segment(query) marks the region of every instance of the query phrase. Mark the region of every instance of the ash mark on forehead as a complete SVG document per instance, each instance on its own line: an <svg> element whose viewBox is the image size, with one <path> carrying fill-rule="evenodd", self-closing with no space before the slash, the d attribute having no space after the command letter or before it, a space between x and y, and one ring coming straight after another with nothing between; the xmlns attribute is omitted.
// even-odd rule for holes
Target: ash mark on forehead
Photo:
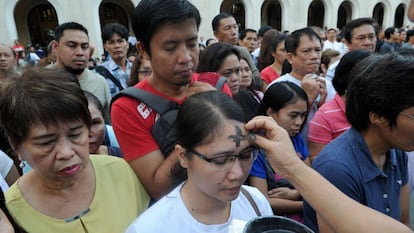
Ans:
<svg viewBox="0 0 414 233"><path fill-rule="evenodd" d="M234 135L230 135L228 138L232 139L235 144L237 148L241 146L240 145L241 141L246 140L247 140L247 135L243 134L242 130L237 124L235 127L235 133Z"/></svg>

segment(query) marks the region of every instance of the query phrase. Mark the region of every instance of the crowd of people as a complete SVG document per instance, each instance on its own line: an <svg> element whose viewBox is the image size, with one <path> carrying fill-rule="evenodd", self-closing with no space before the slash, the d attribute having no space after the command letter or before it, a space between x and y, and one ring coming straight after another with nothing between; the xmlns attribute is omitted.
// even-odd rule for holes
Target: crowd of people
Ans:
<svg viewBox="0 0 414 233"><path fill-rule="evenodd" d="M214 37L203 41L198 34L201 19L199 10L187 0L143 0L134 8L132 27L137 41L131 42L129 29L118 23L106 24L102 30L103 46L107 55L100 63L92 59L93 47L90 43L87 28L77 22L64 22L57 27L46 53L35 46L23 46L17 39L14 46L0 45L0 189L0 232L7 232L224 232L240 232L251 219L262 216L284 216L316 232L410 232L414 210L414 162L412 158L414 130L414 31L386 27L383 39L378 26L372 18L356 18L347 23L343 29L311 27L301 28L291 32L280 32L267 25L257 30L251 29L240 30L238 22L232 15L222 12L210 20ZM409 17L414 20L414 4L409 11Z"/></svg>

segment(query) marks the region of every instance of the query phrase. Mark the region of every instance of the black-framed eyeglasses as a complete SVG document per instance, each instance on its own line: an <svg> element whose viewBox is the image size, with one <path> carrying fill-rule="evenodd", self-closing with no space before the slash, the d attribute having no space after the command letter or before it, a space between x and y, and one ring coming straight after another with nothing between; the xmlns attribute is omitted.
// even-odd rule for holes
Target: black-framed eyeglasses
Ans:
<svg viewBox="0 0 414 233"><path fill-rule="evenodd" d="M414 115L409 114L404 112L400 112L400 114L412 119L414 119Z"/></svg>
<svg viewBox="0 0 414 233"><path fill-rule="evenodd" d="M152 70L137 70L137 73L144 76L150 76L152 74Z"/></svg>
<svg viewBox="0 0 414 233"><path fill-rule="evenodd" d="M243 150L240 154L234 155L224 155L211 158L209 158L203 154L202 154L198 152L194 149L189 149L189 153L190 152L194 154L198 157L209 163L212 168L219 170L225 170L231 168L237 158L243 167L251 166L252 162L256 159L260 150L257 146L252 145Z"/></svg>

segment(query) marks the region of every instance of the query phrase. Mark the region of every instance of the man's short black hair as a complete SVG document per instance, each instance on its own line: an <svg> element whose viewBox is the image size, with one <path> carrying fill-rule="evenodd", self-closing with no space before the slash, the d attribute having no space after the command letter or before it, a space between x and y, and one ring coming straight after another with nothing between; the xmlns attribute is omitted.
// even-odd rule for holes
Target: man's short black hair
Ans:
<svg viewBox="0 0 414 233"><path fill-rule="evenodd" d="M176 24L184 21L188 19L194 19L198 29L201 22L200 14L197 8L187 0L141 0L133 12L132 25L134 33L137 38L137 40L141 42L147 53L151 56L150 46L150 42L155 33L163 26L169 24Z"/></svg>
<svg viewBox="0 0 414 233"><path fill-rule="evenodd" d="M87 36L88 34L88 30L82 25L78 23L74 22L66 22L56 27L55 31L54 32L54 39L58 42L59 42L65 30L78 30L83 31Z"/></svg>
<svg viewBox="0 0 414 233"><path fill-rule="evenodd" d="M102 40L105 45L105 43L106 41L111 39L115 33L119 35L122 38L126 40L128 40L129 35L129 31L128 30L124 25L117 23L112 23L104 26L104 27L102 30Z"/></svg>
<svg viewBox="0 0 414 233"><path fill-rule="evenodd" d="M266 32L272 29L274 29L269 25L263 25L265 26L261 26L258 31L258 35L259 37L263 37Z"/></svg>
<svg viewBox="0 0 414 233"><path fill-rule="evenodd" d="M394 33L396 28L394 27L388 27L384 32L384 36L386 39L390 39L392 34Z"/></svg>
<svg viewBox="0 0 414 233"><path fill-rule="evenodd" d="M366 50L354 50L349 52L343 56L338 64L337 68L335 70L335 74L333 79L332 80L332 84L337 93L341 96L345 95L348 86L350 73L353 68L357 64L362 60L367 57L371 55L371 52L370 52Z"/></svg>
<svg viewBox="0 0 414 233"><path fill-rule="evenodd" d="M227 18L232 17L234 16L225 12L221 12L221 13L215 16L212 21L212 28L213 32L219 31L218 30L218 28L221 20Z"/></svg>
<svg viewBox="0 0 414 233"><path fill-rule="evenodd" d="M414 80L411 75L414 73L414 52L406 50L402 52L393 51L384 55L378 54L373 54L358 63L351 73L350 87L347 89L346 110L346 115L348 120L353 127L359 131L363 131L367 129L371 123L369 114L374 113L388 120L388 126L392 129L396 126L397 118L401 112L414 106Z"/></svg>
<svg viewBox="0 0 414 233"><path fill-rule="evenodd" d="M320 37L318 35L314 30L308 27L306 28L298 29L290 34L285 42L285 47L286 51L296 55L296 51L297 49L300 45L300 40L302 36L307 36L312 39L312 38L316 38L320 43L322 47L322 43L323 44Z"/></svg>
<svg viewBox="0 0 414 233"><path fill-rule="evenodd" d="M328 32L333 31L337 32L337 29L335 28L329 28L325 31Z"/></svg>
<svg viewBox="0 0 414 233"><path fill-rule="evenodd" d="M352 43L352 33L353 29L359 27L363 25L371 25L374 29L375 30L376 26L375 28L376 22L371 18L358 18L349 22L344 26L343 30L343 34L345 39L348 43Z"/></svg>
<svg viewBox="0 0 414 233"><path fill-rule="evenodd" d="M246 37L247 33L250 32L255 33L257 36L257 34L256 30L248 28L244 30L240 33L239 39L242 40Z"/></svg>
<svg viewBox="0 0 414 233"><path fill-rule="evenodd" d="M408 30L406 33L406 37L407 35L406 40L407 41L409 41L410 37L414 36L414 30Z"/></svg>

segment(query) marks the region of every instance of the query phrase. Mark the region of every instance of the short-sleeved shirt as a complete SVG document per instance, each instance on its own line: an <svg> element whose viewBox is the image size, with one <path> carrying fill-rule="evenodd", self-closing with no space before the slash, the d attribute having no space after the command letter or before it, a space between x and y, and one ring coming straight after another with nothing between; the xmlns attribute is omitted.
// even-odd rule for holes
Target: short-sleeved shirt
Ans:
<svg viewBox="0 0 414 233"><path fill-rule="evenodd" d="M92 155L90 156L96 179L95 184L95 193L88 210L85 210L76 217L65 219L59 219L48 216L40 212L31 206L26 200L18 185L19 180L9 188L5 195L7 207L14 218L22 227L33 233L79 232L124 232L137 216L147 208L149 204L149 197L145 190L128 164L123 159L111 156Z"/></svg>
<svg viewBox="0 0 414 233"><path fill-rule="evenodd" d="M144 103L132 98L126 97L120 97L111 105L111 113L112 125L124 158L128 161L134 160L154 151L159 150L159 147L152 135L151 130L155 122L159 118L159 114ZM144 80L135 85L134 88L139 88L162 97L170 101L180 104L186 99L175 99L157 90L149 83L147 79ZM196 76L193 76L192 81L196 81Z"/></svg>
<svg viewBox="0 0 414 233"><path fill-rule="evenodd" d="M399 221L401 212L400 203L400 191L402 187L408 183L407 155L403 152L398 150L392 149L387 153L387 158L383 169L378 168L372 158L368 147L362 135L356 130L351 128L326 146L312 164L313 168L345 194L360 203L378 211ZM316 231L317 227L316 213L305 200L304 207L305 224Z"/></svg>
<svg viewBox="0 0 414 233"><path fill-rule="evenodd" d="M340 135L351 127L346 117L345 110L345 103L343 99L337 94L336 94L333 100L326 103L319 108L310 122L309 127L308 141L323 144L325 145Z"/></svg>
<svg viewBox="0 0 414 233"><path fill-rule="evenodd" d="M265 168L266 164L265 160L265 156L261 151L258 156L254 162L250 171L250 176L254 176L260 178L266 179L266 173ZM301 159L304 160L308 157L309 154L308 149L303 140L301 134L297 134L296 136L290 138L292 142L296 152Z"/></svg>
<svg viewBox="0 0 414 233"><path fill-rule="evenodd" d="M82 90L85 90L90 92L96 96L98 98L105 109L109 109L110 102L112 97L111 97L107 82L106 82L104 77L95 72L85 69L84 71L78 79Z"/></svg>
<svg viewBox="0 0 414 233"><path fill-rule="evenodd" d="M280 76L279 75L272 67L273 66L267 66L260 72L262 80L267 84L269 84Z"/></svg>
<svg viewBox="0 0 414 233"><path fill-rule="evenodd" d="M155 232L160 233L178 232L183 233L204 232L219 233L228 233L235 222L245 223L253 218L258 217L250 202L241 192L235 200L231 201L231 210L227 221L222 224L213 224L209 225L199 222L191 213L187 208L181 196L180 191L182 188L182 184L181 184L168 194L157 202L146 211L138 217L138 219L128 228L127 233L151 233ZM269 216L274 215L268 201L259 190L253 187L243 186L249 193L260 211L262 216ZM234 231L238 233L242 231Z"/></svg>
<svg viewBox="0 0 414 233"><path fill-rule="evenodd" d="M7 177L8 173L9 173L11 168L12 168L13 162L13 161L7 154L0 150L0 174L3 178Z"/></svg>
<svg viewBox="0 0 414 233"><path fill-rule="evenodd" d="M326 77L325 78L331 82L332 82L333 78L334 78L336 69L340 61L341 60L338 60L336 61L329 66L326 73Z"/></svg>
<svg viewBox="0 0 414 233"><path fill-rule="evenodd" d="M9 186L5 180L13 165L13 161L7 154L0 150L0 187L4 193L9 187Z"/></svg>
<svg viewBox="0 0 414 233"><path fill-rule="evenodd" d="M107 111L109 108L110 103L112 98L109 90L107 82L106 82L104 77L95 72L92 71L88 69L84 69L84 71L77 77L81 88L83 90L90 92L96 96L104 108L104 110ZM57 69L57 68L56 64L50 64L46 66L46 68L51 69ZM108 114L106 112L104 114Z"/></svg>
<svg viewBox="0 0 414 233"><path fill-rule="evenodd" d="M332 49L337 51L340 52L341 55L344 55L347 51L347 49L344 43L335 41L333 42L328 41L330 40L326 40L323 44L323 51L325 51L327 49Z"/></svg>
<svg viewBox="0 0 414 233"><path fill-rule="evenodd" d="M132 63L127 60L125 60L126 64L126 69L124 70L118 65L114 62L112 58L111 58L103 63L102 62L102 66L106 68L119 82L122 86L123 88L127 88L128 85L127 85L129 78L132 65ZM120 91L120 89L108 78L106 78L111 95L113 97L116 93Z"/></svg>

